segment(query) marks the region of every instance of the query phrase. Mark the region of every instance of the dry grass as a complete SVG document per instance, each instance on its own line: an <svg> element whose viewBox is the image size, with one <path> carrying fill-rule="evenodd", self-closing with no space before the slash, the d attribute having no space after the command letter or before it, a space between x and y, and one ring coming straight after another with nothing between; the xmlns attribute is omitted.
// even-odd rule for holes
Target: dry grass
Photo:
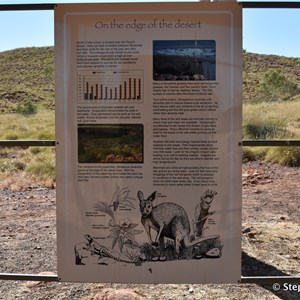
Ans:
<svg viewBox="0 0 300 300"><path fill-rule="evenodd" d="M30 147L28 148L15 147L11 148L0 148L0 170L2 178L8 178L12 176L12 178L18 178L19 173L31 180L47 183L49 186L49 180L53 185L55 178L55 153L53 148L45 147ZM55 139L54 132L55 122L54 111L45 109L40 107L36 114L27 116L9 113L0 115L0 140L51 140ZM12 189L23 189L23 183L14 183L10 183ZM8 179L3 181L7 183L12 179ZM24 183L26 187L28 183Z"/></svg>
<svg viewBox="0 0 300 300"><path fill-rule="evenodd" d="M300 138L300 102L293 101L289 102L274 102L270 103L248 104L243 104L243 125L245 126L249 124L258 125L269 124L279 128L285 129L287 133L286 137ZM278 138L284 138L279 136L278 136Z"/></svg>
<svg viewBox="0 0 300 300"><path fill-rule="evenodd" d="M7 114L0 114L0 140L17 140L21 139L34 140L51 140L55 138L54 132L55 124L54 111L41 108L39 108L37 113L33 115L25 116L11 113Z"/></svg>
<svg viewBox="0 0 300 300"><path fill-rule="evenodd" d="M269 103L247 104L243 106L244 111L243 115L244 119L243 125L244 135L244 139L275 140L291 139L293 140L300 139L300 102L292 101L288 102L275 102ZM300 166L300 151L299 147L257 147L255 148L247 148L243 155L248 159L251 160L258 158L275 163L279 163L283 165L296 166Z"/></svg>

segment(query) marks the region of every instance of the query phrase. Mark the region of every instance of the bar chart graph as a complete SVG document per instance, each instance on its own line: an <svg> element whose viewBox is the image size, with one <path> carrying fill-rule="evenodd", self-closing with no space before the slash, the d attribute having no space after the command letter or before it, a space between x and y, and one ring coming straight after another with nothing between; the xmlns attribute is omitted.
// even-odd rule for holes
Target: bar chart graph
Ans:
<svg viewBox="0 0 300 300"><path fill-rule="evenodd" d="M78 93L80 102L92 101L115 102L143 102L143 70L128 70L126 71L78 71Z"/></svg>

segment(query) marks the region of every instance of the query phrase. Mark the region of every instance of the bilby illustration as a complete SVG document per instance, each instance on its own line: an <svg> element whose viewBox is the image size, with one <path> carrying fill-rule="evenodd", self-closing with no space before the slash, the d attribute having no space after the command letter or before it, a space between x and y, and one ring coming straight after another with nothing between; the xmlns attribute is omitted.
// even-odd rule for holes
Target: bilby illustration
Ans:
<svg viewBox="0 0 300 300"><path fill-rule="evenodd" d="M155 246L164 242L164 237L166 237L174 240L175 244L175 249L178 256L179 250L180 245L185 246L189 244L190 225L188 217L184 209L180 206L174 203L168 202L153 206L153 201L156 197L156 192L153 192L146 200L143 194L140 190L137 195L140 202L140 209L142 216L141 221L147 233L150 243ZM157 232L155 240L153 242L151 235L151 228Z"/></svg>

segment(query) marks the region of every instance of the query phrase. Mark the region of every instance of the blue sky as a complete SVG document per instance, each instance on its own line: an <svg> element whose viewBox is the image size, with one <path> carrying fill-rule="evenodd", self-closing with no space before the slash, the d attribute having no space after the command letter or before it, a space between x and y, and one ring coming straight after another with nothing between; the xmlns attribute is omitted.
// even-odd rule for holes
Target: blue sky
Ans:
<svg viewBox="0 0 300 300"><path fill-rule="evenodd" d="M292 57L300 57L300 9L243 9L243 48L249 52L280 55ZM0 52L21 47L40 46L49 46L54 44L54 13L51 11L0 11ZM0 0L0 4L47 3L101 2L98 0L95 1L91 0L87 1L81 0L59 0L55 1L41 0ZM113 0L105 2L127 2L120 0L116 1Z"/></svg>

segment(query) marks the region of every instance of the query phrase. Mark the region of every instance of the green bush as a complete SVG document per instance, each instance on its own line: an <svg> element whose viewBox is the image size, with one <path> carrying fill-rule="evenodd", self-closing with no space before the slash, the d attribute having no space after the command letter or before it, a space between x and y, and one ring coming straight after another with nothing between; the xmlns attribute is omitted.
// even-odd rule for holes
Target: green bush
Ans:
<svg viewBox="0 0 300 300"><path fill-rule="evenodd" d="M38 162L31 165L26 168L26 173L30 176L36 177L42 180L52 178L50 179L55 179L55 166L53 162L49 161L46 161L42 162Z"/></svg>
<svg viewBox="0 0 300 300"><path fill-rule="evenodd" d="M276 147L243 147L243 162L245 162L258 159L268 161L272 163L276 163L287 166L298 167L300 166L300 147L282 146Z"/></svg>
<svg viewBox="0 0 300 300"><path fill-rule="evenodd" d="M243 150L243 154L242 159L244 164L245 163L249 161L255 161L257 158L255 154L252 150L252 149L248 147L244 147Z"/></svg>
<svg viewBox="0 0 300 300"><path fill-rule="evenodd" d="M10 131L6 133L4 137L5 140L18 140L19 138L19 136L16 132Z"/></svg>
<svg viewBox="0 0 300 300"><path fill-rule="evenodd" d="M292 167L300 166L300 148L298 147L283 146L279 147L270 147L265 157L266 160L271 162L274 163L278 163L282 165L289 166L294 166Z"/></svg>
<svg viewBox="0 0 300 300"><path fill-rule="evenodd" d="M244 138L256 140L261 140L279 138L282 136L287 135L287 134L286 130L279 125L268 123L270 124L265 123L267 124L248 124L244 125Z"/></svg>
<svg viewBox="0 0 300 300"><path fill-rule="evenodd" d="M36 155L40 153L41 153L42 149L39 147L30 147L30 153Z"/></svg>
<svg viewBox="0 0 300 300"><path fill-rule="evenodd" d="M16 113L23 115L32 115L37 113L37 107L36 105L32 103L33 102L29 100L23 103L24 104L20 103L18 104L16 109Z"/></svg>
<svg viewBox="0 0 300 300"><path fill-rule="evenodd" d="M1 172L5 172L12 173L17 171L21 171L25 170L26 166L26 164L18 160L10 159L1 159L0 162L0 170Z"/></svg>
<svg viewBox="0 0 300 300"><path fill-rule="evenodd" d="M283 73L279 70L275 70L271 69L265 73L259 87L262 95L268 101L276 101L287 100L299 93L299 89L297 84L293 82L288 80Z"/></svg>
<svg viewBox="0 0 300 300"><path fill-rule="evenodd" d="M56 139L54 137L54 133L48 132L42 131L44 132L40 132L37 137L38 140L52 140Z"/></svg>

